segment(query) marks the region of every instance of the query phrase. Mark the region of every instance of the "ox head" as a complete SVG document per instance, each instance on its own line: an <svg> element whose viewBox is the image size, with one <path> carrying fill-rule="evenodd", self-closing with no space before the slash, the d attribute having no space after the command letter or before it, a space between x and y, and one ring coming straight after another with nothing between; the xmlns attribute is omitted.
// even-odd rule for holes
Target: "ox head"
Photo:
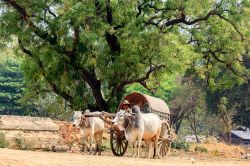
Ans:
<svg viewBox="0 0 250 166"><path fill-rule="evenodd" d="M124 110L119 110L121 111L117 112L115 117L112 121L113 125L119 128L120 131L124 131L128 126L130 122L131 124L132 119L136 116L136 113L134 113L128 112Z"/></svg>
<svg viewBox="0 0 250 166"><path fill-rule="evenodd" d="M83 115L81 111L74 111L71 122L75 128L76 127L79 128L83 122L83 121L87 120L86 119Z"/></svg>
<svg viewBox="0 0 250 166"><path fill-rule="evenodd" d="M83 127L87 127L88 125L88 121L86 117L84 115L89 114L92 112L88 109L87 108L84 112L84 114L81 113L83 112L79 111L74 111L71 122L73 125L73 127L78 127L76 128Z"/></svg>
<svg viewBox="0 0 250 166"><path fill-rule="evenodd" d="M115 117L112 121L113 125L118 127L120 131L121 129L121 131L125 130L125 126L126 128L125 124L126 120L125 115L126 117L126 111L124 110L119 110L121 111L117 112Z"/></svg>
<svg viewBox="0 0 250 166"><path fill-rule="evenodd" d="M137 115L140 114L141 114L140 107L137 105L136 105L132 107L132 114L136 115L137 113Z"/></svg>

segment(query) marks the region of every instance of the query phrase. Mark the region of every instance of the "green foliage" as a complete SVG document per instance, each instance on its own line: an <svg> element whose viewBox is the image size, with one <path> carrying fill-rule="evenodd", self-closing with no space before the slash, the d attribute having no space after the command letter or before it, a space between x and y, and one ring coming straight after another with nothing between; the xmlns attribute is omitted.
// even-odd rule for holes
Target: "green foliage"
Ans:
<svg viewBox="0 0 250 166"><path fill-rule="evenodd" d="M54 91L53 92L67 100L74 109L81 109L98 106L99 110L114 111L125 92L127 87L131 92L134 88L143 91L147 91L137 84L141 84L152 93L163 98L167 101L171 99L173 91L168 88L168 76L177 73L182 74L188 67L188 72L200 77L205 82L209 82L209 86L213 91L224 88L229 88L244 83L250 72L242 62L242 56L249 56L249 11L249 1L245 0L241 1L230 0L226 1L215 1L205 0L198 3L194 1L175 1L171 0L165 1L142 1L132 0L128 2L122 1L53 1L49 0L39 1L1 1L0 32L0 41L6 43L18 39L18 47L15 53L21 56L25 55L22 67L26 86L26 97L30 99L38 94ZM160 89L151 91L156 87ZM132 87L128 86L135 83Z"/></svg>
<svg viewBox="0 0 250 166"><path fill-rule="evenodd" d="M0 60L0 108L1 114L22 114L23 109L18 101L21 97L23 90L23 83L22 74L19 67L21 61L17 58L13 57L13 53L11 53L3 49L1 53L0 51L1 62Z"/></svg>
<svg viewBox="0 0 250 166"><path fill-rule="evenodd" d="M232 89L230 94L229 92L230 97L229 98L230 103L232 103L232 106L235 112L235 114L233 114L233 122L238 125L243 126L250 128L250 93L248 93L250 88L250 84L248 81L248 84L241 85L241 86L236 88L233 94L232 90L233 91Z"/></svg>
<svg viewBox="0 0 250 166"><path fill-rule="evenodd" d="M227 107L228 99L227 98L223 96L220 100L217 107L218 107L218 109L219 113L223 115L227 113L228 109L227 111Z"/></svg>
<svg viewBox="0 0 250 166"><path fill-rule="evenodd" d="M249 104L250 98L249 93L247 93L249 90L249 83L246 83L239 86L235 86L232 88L225 90L219 90L213 93L209 92L208 94L207 92L207 100L208 106L213 113L216 114L222 113L225 109L222 104L222 108L218 110L216 109L216 105L220 106L221 104L220 98L223 96L227 98L226 107L227 105L227 110L230 115L231 115L233 119L232 120L234 124L242 126L250 127L250 119L249 113L250 115L250 109ZM219 113L219 110L223 111ZM227 112L224 111L224 113L227 113Z"/></svg>
<svg viewBox="0 0 250 166"><path fill-rule="evenodd" d="M182 124L187 125L184 120L187 120L190 124L190 125L183 127L188 130L189 133L183 132L186 134L190 134L190 130L196 130L193 132L197 133L196 132L204 131L204 125L201 125L206 117L206 111L205 100L204 96L205 94L202 88L192 82L189 77L178 77L176 80L177 87L175 90L172 100L168 103L172 114L171 121L172 124L175 129L175 132L178 133L180 128ZM196 123L198 124L200 125L196 125Z"/></svg>
<svg viewBox="0 0 250 166"><path fill-rule="evenodd" d="M20 134L18 134L15 139L15 141L17 149L22 150L26 150L30 148L31 148L31 144L29 144L25 138L22 138L24 137Z"/></svg>
<svg viewBox="0 0 250 166"><path fill-rule="evenodd" d="M110 150L111 150L110 143L109 141L103 141L102 145L101 146L101 150L105 151Z"/></svg>
<svg viewBox="0 0 250 166"><path fill-rule="evenodd" d="M244 99L243 104L239 107L237 111L234 115L233 118L233 122L238 125L240 126L244 126L249 128L250 126L250 111L249 106L250 100L249 98L245 98L247 99Z"/></svg>
<svg viewBox="0 0 250 166"><path fill-rule="evenodd" d="M66 101L59 96L55 94L51 93L52 94L47 93L47 94L43 96L41 95L38 96L29 101L29 105L32 105L32 109L26 111L25 113L31 116L38 116L45 117L49 117L55 120L70 120L71 115L72 111L68 105L70 104L66 102ZM21 101L24 102L26 101Z"/></svg>
<svg viewBox="0 0 250 166"><path fill-rule="evenodd" d="M189 151L190 147L189 143L184 140L180 139L176 139L178 140L173 141L171 145L171 148L179 150L183 149L181 150Z"/></svg>
<svg viewBox="0 0 250 166"><path fill-rule="evenodd" d="M0 148L4 148L8 147L9 144L5 137L4 133L0 132Z"/></svg>
<svg viewBox="0 0 250 166"><path fill-rule="evenodd" d="M158 83L159 86L155 86L155 83L151 82L148 83L146 88L142 85L138 83L130 84L132 85L127 86L125 95L126 95L135 91L150 95L151 96L157 97L162 99L168 103L173 97L176 90L178 90L179 85L175 82L178 76L174 75L170 76L167 77L166 75L162 78L163 80L159 82Z"/></svg>
<svg viewBox="0 0 250 166"><path fill-rule="evenodd" d="M194 150L197 152L207 153L209 151L204 147L200 146L196 146Z"/></svg>

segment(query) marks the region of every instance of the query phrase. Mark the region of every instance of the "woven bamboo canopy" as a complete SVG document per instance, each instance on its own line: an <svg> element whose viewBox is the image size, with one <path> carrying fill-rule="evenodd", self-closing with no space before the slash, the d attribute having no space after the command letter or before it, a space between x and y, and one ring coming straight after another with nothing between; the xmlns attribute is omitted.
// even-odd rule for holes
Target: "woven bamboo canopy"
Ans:
<svg viewBox="0 0 250 166"><path fill-rule="evenodd" d="M124 98L120 103L119 108L124 100L128 100L132 106L137 105L141 107L141 108L146 105L148 105L150 112L151 110L167 114L170 114L170 112L169 108L165 102L161 99L144 94L136 92L134 92L130 94L124 97Z"/></svg>

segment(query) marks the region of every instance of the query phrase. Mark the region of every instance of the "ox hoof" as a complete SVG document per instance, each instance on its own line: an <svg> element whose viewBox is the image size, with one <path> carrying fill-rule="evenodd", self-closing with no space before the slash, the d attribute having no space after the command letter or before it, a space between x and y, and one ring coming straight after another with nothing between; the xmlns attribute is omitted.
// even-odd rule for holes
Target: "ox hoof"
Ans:
<svg viewBox="0 0 250 166"><path fill-rule="evenodd" d="M156 155L152 158L156 159L160 159L162 158L158 155Z"/></svg>

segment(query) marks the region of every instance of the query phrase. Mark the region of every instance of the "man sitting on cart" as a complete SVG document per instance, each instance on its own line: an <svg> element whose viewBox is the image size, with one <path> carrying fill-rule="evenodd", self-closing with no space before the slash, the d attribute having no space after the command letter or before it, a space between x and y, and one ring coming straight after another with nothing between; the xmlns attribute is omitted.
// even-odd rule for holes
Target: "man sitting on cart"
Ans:
<svg viewBox="0 0 250 166"><path fill-rule="evenodd" d="M129 101L128 100L124 100L121 105L120 108L120 110L125 110L127 112L132 112L131 107L131 105Z"/></svg>

